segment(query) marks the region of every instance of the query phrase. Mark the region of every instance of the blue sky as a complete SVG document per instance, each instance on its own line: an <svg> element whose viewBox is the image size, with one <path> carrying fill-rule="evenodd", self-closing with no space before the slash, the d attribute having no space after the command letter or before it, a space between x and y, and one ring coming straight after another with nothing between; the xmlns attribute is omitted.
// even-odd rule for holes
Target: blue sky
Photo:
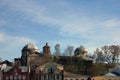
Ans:
<svg viewBox="0 0 120 80"><path fill-rule="evenodd" d="M52 52L54 52L54 48L55 44L59 43L61 47L62 52L63 52L67 45L71 45L75 48L81 46L79 45L83 45L89 53L93 53L94 50L98 47L100 47L104 45L109 45L116 44L114 45L120 44L120 36L119 38L120 30L120 0L0 0L0 56L3 60L8 59L8 60L12 60L16 57L20 57L21 55L21 50L24 46L25 45L30 42L34 43L39 49L41 51L46 42L48 42L52 49Z"/></svg>

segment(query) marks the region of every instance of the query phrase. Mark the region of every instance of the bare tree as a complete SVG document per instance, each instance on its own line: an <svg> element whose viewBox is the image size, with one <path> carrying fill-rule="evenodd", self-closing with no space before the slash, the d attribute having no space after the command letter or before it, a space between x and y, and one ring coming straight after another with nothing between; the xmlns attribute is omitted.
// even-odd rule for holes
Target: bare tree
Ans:
<svg viewBox="0 0 120 80"><path fill-rule="evenodd" d="M102 49L104 56L103 57L105 62L110 63L112 62L112 53L110 51L110 46L106 46L106 45L100 48Z"/></svg>
<svg viewBox="0 0 120 80"><path fill-rule="evenodd" d="M60 44L56 44L55 47L55 55L60 56L61 55Z"/></svg>
<svg viewBox="0 0 120 80"><path fill-rule="evenodd" d="M119 57L120 53L120 46L118 45L111 45L109 48L109 49L112 54L112 62L115 63L117 58Z"/></svg>
<svg viewBox="0 0 120 80"><path fill-rule="evenodd" d="M70 56L74 55L73 54L74 47L69 45L67 47L67 51L69 55Z"/></svg>
<svg viewBox="0 0 120 80"><path fill-rule="evenodd" d="M118 59L120 55L120 46L119 45L115 45L107 46L106 45L102 47L101 48L102 51L101 51L97 49L96 49L95 53L97 54L97 60L96 58L97 62L102 62L104 63L105 62L110 63L114 63L118 62ZM100 60L101 60L102 61L100 61Z"/></svg>
<svg viewBox="0 0 120 80"><path fill-rule="evenodd" d="M66 56L72 56L73 54L74 47L70 45L69 44L65 50L64 49L63 55Z"/></svg>
<svg viewBox="0 0 120 80"><path fill-rule="evenodd" d="M103 63L104 61L104 56L101 50L97 48L95 52L94 51L94 55L96 55L95 62L98 63Z"/></svg>
<svg viewBox="0 0 120 80"><path fill-rule="evenodd" d="M67 49L64 49L63 56L68 56L68 53Z"/></svg>
<svg viewBox="0 0 120 80"><path fill-rule="evenodd" d="M99 49L97 47L96 51L94 51L93 57L94 63L97 63L98 53L99 53Z"/></svg>

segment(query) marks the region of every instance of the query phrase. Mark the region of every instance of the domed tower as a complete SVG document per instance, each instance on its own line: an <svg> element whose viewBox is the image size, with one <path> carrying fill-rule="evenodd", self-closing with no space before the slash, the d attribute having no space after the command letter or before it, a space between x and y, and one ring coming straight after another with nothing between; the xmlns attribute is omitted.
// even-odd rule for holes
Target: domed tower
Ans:
<svg viewBox="0 0 120 80"><path fill-rule="evenodd" d="M43 48L43 55L46 57L50 57L51 53L50 49L50 45L49 47L47 42L46 44Z"/></svg>
<svg viewBox="0 0 120 80"><path fill-rule="evenodd" d="M74 52L74 56L78 56L85 57L87 56L87 52L83 46L79 46L81 47L76 48Z"/></svg>
<svg viewBox="0 0 120 80"><path fill-rule="evenodd" d="M39 53L39 51L37 47L33 44L32 43L28 43L28 44L24 46L22 50L21 63L23 66L27 66L27 57L29 54L38 53Z"/></svg>
<svg viewBox="0 0 120 80"><path fill-rule="evenodd" d="M31 43L29 43L23 47L22 52L23 53L29 52L28 53L30 54L35 52L39 52L38 48L33 44Z"/></svg>

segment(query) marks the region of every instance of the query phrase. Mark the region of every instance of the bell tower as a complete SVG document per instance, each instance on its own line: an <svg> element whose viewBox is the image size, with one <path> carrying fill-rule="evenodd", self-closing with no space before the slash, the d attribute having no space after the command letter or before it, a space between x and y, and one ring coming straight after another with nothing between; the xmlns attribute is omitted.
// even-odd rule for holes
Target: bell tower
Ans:
<svg viewBox="0 0 120 80"><path fill-rule="evenodd" d="M47 42L46 44L43 48L43 55L46 57L50 57L51 54L50 47Z"/></svg>

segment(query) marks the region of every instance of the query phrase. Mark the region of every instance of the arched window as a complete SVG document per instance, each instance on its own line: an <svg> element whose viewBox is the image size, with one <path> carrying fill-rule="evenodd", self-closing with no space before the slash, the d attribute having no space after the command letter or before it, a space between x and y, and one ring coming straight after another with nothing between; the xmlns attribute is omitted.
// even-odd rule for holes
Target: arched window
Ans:
<svg viewBox="0 0 120 80"><path fill-rule="evenodd" d="M25 74L24 76L23 74L23 80L27 79L26 78Z"/></svg>
<svg viewBox="0 0 120 80"><path fill-rule="evenodd" d="M19 75L18 78L20 80L22 79L21 75Z"/></svg>
<svg viewBox="0 0 120 80"><path fill-rule="evenodd" d="M17 76L14 76L14 80L17 80Z"/></svg>
<svg viewBox="0 0 120 80"><path fill-rule="evenodd" d="M10 80L13 80L13 76L11 74L10 76Z"/></svg>
<svg viewBox="0 0 120 80"><path fill-rule="evenodd" d="M6 76L6 80L8 80L10 78Z"/></svg>
<svg viewBox="0 0 120 80"><path fill-rule="evenodd" d="M59 79L59 75L58 74L56 75L57 79Z"/></svg>

